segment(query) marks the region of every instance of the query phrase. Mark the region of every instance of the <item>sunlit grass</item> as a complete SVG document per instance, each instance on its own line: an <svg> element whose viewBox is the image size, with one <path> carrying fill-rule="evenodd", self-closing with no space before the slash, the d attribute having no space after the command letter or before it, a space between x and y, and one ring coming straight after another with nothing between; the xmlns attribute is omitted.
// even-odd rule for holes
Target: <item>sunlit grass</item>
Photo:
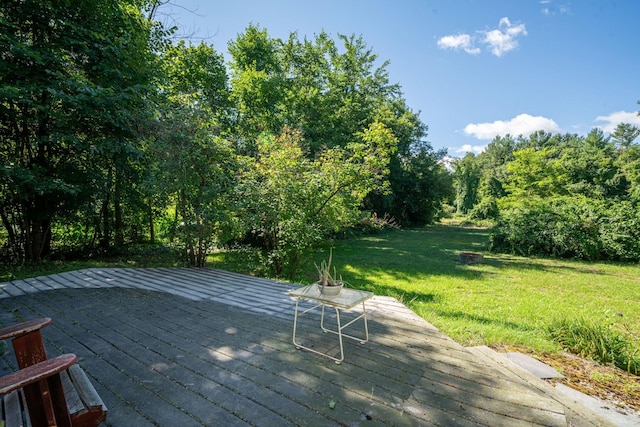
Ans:
<svg viewBox="0 0 640 427"><path fill-rule="evenodd" d="M608 263L594 263L549 259L535 259L493 254L486 252L487 230L446 226L436 226L431 228L394 231L374 236L334 242L334 264L351 286L398 298L418 314L463 345L507 345L520 346L541 352L559 350L558 344L551 340L546 331L549 324L562 319L588 318L597 323L610 324L621 330L640 331L640 268L636 265L619 265ZM475 251L484 253L484 263L475 265L462 265L457 257L460 251ZM297 280L308 284L314 279L309 267ZM314 259L321 259L323 252L315 253Z"/></svg>

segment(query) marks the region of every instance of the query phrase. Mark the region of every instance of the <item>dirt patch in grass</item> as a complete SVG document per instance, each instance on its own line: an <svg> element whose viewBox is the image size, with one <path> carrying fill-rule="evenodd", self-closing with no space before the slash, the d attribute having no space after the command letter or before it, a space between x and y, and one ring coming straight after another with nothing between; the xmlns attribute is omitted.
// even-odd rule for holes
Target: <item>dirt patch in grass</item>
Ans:
<svg viewBox="0 0 640 427"><path fill-rule="evenodd" d="M621 370L612 366L604 366L569 353L550 354L536 355L538 359L560 371L566 377L562 379L548 380L552 383L561 382L567 386L589 395L611 403L612 406L622 411L627 410L640 411L640 377Z"/></svg>
<svg viewBox="0 0 640 427"><path fill-rule="evenodd" d="M623 413L630 411L640 414L640 376L633 375L613 366L604 366L587 359L566 352L552 353L534 353L527 349L513 346L498 346L497 351L502 352L519 352L530 356L552 367L564 375L563 379L558 378L546 380L549 384L561 383L590 396L596 397L611 404L610 409L616 409Z"/></svg>

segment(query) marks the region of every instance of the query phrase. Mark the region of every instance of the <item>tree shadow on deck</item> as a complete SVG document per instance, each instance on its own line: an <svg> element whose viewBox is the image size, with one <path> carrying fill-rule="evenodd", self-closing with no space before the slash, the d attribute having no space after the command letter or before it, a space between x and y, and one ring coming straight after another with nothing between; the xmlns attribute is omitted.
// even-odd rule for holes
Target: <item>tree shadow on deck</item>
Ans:
<svg viewBox="0 0 640 427"><path fill-rule="evenodd" d="M293 309L268 315L235 306L207 300L195 301L166 293L145 290L112 288L108 289L64 289L2 299L2 326L34 317L49 316L55 323L42 331L49 356L70 352L76 354L109 409L107 425L117 426L174 425L353 425L370 421L393 425L469 423L500 418L498 405L522 409L511 399L505 397L508 384L488 374L485 366L477 364L466 351L425 323L412 323L373 309L370 321L371 341L363 346L349 340L345 344L346 359L341 366L313 353L296 350L291 341ZM325 340L335 338L318 333L317 321L310 317L301 322L301 330L321 345ZM0 374L15 369L8 354L0 362Z"/></svg>

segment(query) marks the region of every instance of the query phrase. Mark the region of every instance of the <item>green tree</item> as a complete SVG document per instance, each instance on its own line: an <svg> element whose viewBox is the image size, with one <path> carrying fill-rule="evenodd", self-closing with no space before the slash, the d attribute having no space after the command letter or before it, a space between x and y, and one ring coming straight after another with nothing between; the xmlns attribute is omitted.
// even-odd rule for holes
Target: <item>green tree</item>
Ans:
<svg viewBox="0 0 640 427"><path fill-rule="evenodd" d="M628 186L627 190L628 198L636 203L640 203L640 145L636 144L632 144L627 148L621 151L616 161L616 164L619 169L624 175L624 179Z"/></svg>
<svg viewBox="0 0 640 427"><path fill-rule="evenodd" d="M574 136L559 153L560 163L565 172L567 191L577 194L583 194L591 198L606 198L621 195L624 190L624 184L619 179L618 169L614 162L616 154L613 145L600 129L595 128L585 137Z"/></svg>
<svg viewBox="0 0 640 427"><path fill-rule="evenodd" d="M526 200L534 197L538 197L542 198L565 193L564 188L565 178L559 166L559 162L555 158L555 151L549 148L537 149L529 148L513 152L514 160L507 164L508 177L505 184L505 188L508 194L507 198L514 200Z"/></svg>
<svg viewBox="0 0 640 427"><path fill-rule="evenodd" d="M618 140L610 141L600 129L594 129L587 136L534 134L531 139L521 138L518 144L519 149L513 152L513 160L505 164L508 174L503 184L504 196L498 200L499 213L497 225L492 232L492 249L528 255L549 255L593 260L597 259L628 260L640 259L637 242L637 182L640 153L633 141L633 132L624 126L616 135Z"/></svg>
<svg viewBox="0 0 640 427"><path fill-rule="evenodd" d="M515 150L516 142L508 133L505 137L499 136L494 138L484 151L477 156L477 160L481 176L478 188L478 201L473 207L471 214L474 218L485 219L492 218L496 218L498 214L497 200L506 195L506 191L504 187L508 175L507 164L514 159L513 153Z"/></svg>
<svg viewBox="0 0 640 427"><path fill-rule="evenodd" d="M454 160L453 164L453 179L455 195L456 211L463 214L470 212L478 200L478 191L481 175L479 166L476 160L476 156L472 153L467 153L463 158Z"/></svg>
<svg viewBox="0 0 640 427"><path fill-rule="evenodd" d="M407 105L402 97L399 85L390 83L386 61L378 66L378 58L360 37L339 35L335 41L324 31L312 39L299 40L296 33L292 33L286 41L270 38L266 30L252 25L235 40L230 43L233 99L237 102L237 122L242 141L238 145L250 147L243 152L250 153L253 137L264 130L276 135L285 124L301 132L304 156L313 160L328 148L345 147L373 123L379 122L392 131L398 147L390 161L390 193L387 188L373 192L366 200L366 207L380 214L391 213L406 223L432 221L444 196L443 171L438 163L439 157L425 140L427 128Z"/></svg>
<svg viewBox="0 0 640 427"><path fill-rule="evenodd" d="M2 142L0 180L3 189L0 202L0 216L18 256L31 260L39 260L50 252L54 220L105 198L111 191L106 181L115 179L121 191L125 184L121 177L126 171L120 160L114 160L130 153L135 156L136 121L132 118L145 109L153 60L152 34L157 34L151 21L144 17L141 10L148 3L140 1L88 1L62 4L56 1L6 0L0 6L0 137Z"/></svg>
<svg viewBox="0 0 640 427"><path fill-rule="evenodd" d="M619 123L614 131L611 135L611 137L616 146L623 149L630 147L634 142L640 135L640 128L639 128L628 123Z"/></svg>
<svg viewBox="0 0 640 427"><path fill-rule="evenodd" d="M249 25L243 34L228 43L228 50L232 59L230 63L230 80L232 89L231 96L235 109L235 131L238 145L245 153L254 154L255 150L254 144L258 136L264 132L279 133L284 123L282 119L283 100L285 95L285 81L279 57L282 41L269 37L267 30L255 25Z"/></svg>
<svg viewBox="0 0 640 427"><path fill-rule="evenodd" d="M430 224L437 220L442 213L442 202L451 199L453 195L452 177L442 162L444 152L434 153L430 145L425 143L423 147L416 143L410 155L402 156L392 155L389 167L390 171L389 180L390 190L386 192L374 191L366 200L365 207L381 217L385 214L390 215L402 225L421 225Z"/></svg>
<svg viewBox="0 0 640 427"><path fill-rule="evenodd" d="M306 39L301 43L293 33L281 49L282 67L289 77L289 84L286 88L286 122L302 131L311 158L325 147L344 147L358 133L375 121L380 121L393 130L398 130L390 122L403 126L402 120L412 120L411 114L401 98L399 85L390 83L387 69L388 61L376 66L378 58L366 44L362 37L339 35L337 41L330 38L327 33L322 32L312 41ZM406 140L406 149L413 140Z"/></svg>
<svg viewBox="0 0 640 427"><path fill-rule="evenodd" d="M213 47L204 43L196 46L188 46L182 41L167 49L162 59L163 78L161 89L166 101L161 106L158 129L149 148L154 160L150 189L158 189L166 200L172 200L174 213L172 237L179 237L188 264L192 266L205 266L207 255L214 245L222 243L233 234L232 206L227 205L235 182L234 175L238 166L233 145L224 137L229 125L229 94L228 81L222 55L217 53Z"/></svg>
<svg viewBox="0 0 640 427"><path fill-rule="evenodd" d="M260 240L267 252L266 264L276 276L293 271L301 254L342 227L353 225L360 217L359 208L364 197L375 188L384 187L388 172L387 163L396 143L394 136L383 124L374 123L344 148L337 147L324 149L313 161L306 157L301 145L303 140L299 131L287 129L277 138L265 133L257 142L258 156L246 158L248 166L244 171L237 189L237 202L240 207L240 216L253 236Z"/></svg>

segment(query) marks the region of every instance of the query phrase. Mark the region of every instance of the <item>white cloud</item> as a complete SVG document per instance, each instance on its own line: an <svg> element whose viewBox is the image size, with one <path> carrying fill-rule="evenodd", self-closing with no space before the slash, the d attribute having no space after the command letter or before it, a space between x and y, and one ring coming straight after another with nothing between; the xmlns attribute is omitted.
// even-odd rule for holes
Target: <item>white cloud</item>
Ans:
<svg viewBox="0 0 640 427"><path fill-rule="evenodd" d="M640 116L635 112L618 111L611 114L607 116L599 116L596 118L596 122L604 122L606 123L597 126L607 133L610 133L614 131L618 124L623 123L628 123L638 127L640 127Z"/></svg>
<svg viewBox="0 0 640 427"><path fill-rule="evenodd" d="M526 26L522 24L515 25L510 22L509 18L505 17L499 20L498 29L483 31L478 31L477 35L473 35L462 33L455 35L448 35L439 39L437 43L439 47L444 49L461 50L474 55L480 54L482 50L478 45L487 45L492 54L499 57L512 50L518 48L518 38L527 35Z"/></svg>
<svg viewBox="0 0 640 427"><path fill-rule="evenodd" d="M540 116L532 116L528 114L521 114L507 121L500 120L486 123L469 124L464 128L464 132L477 138L483 140L490 140L499 135L503 136L507 134L515 136L521 135L528 136L532 133L541 130L552 133L557 133L561 131L560 127L551 119Z"/></svg>
<svg viewBox="0 0 640 427"><path fill-rule="evenodd" d="M499 57L512 50L516 49L518 46L518 42L517 38L522 35L527 35L526 26L523 24L513 25L506 16L499 21L498 29L484 32L484 37L483 42L488 45L491 51L494 55Z"/></svg>
<svg viewBox="0 0 640 427"><path fill-rule="evenodd" d="M476 145L466 144L462 146L457 148L453 148L452 151L455 153L465 154L471 152L477 154L481 153L482 152L486 149L487 145Z"/></svg>
<svg viewBox="0 0 640 427"><path fill-rule="evenodd" d="M452 163L455 158L450 156L445 156L438 162L444 165L446 169L450 172L453 172L454 170Z"/></svg>
<svg viewBox="0 0 640 427"><path fill-rule="evenodd" d="M566 4L562 4L558 6L552 6L550 0L544 0L539 3L544 6L541 11L543 15L550 16L569 14L571 13L570 7Z"/></svg>
<svg viewBox="0 0 640 427"><path fill-rule="evenodd" d="M459 34L455 35L445 36L438 40L438 46L445 49L450 49L457 50L461 49L470 54L478 54L482 51L472 45L472 37L468 34Z"/></svg>

